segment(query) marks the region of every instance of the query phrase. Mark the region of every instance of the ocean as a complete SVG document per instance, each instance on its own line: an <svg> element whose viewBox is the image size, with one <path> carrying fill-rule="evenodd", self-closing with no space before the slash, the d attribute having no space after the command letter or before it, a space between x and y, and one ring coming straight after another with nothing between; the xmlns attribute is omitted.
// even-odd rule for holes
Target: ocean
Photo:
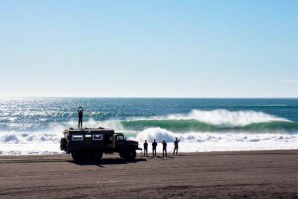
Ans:
<svg viewBox="0 0 298 199"><path fill-rule="evenodd" d="M155 139L159 142L157 149L161 152L161 141L165 140L168 144L168 151L173 151L173 142L176 137L181 140L179 144L179 151L184 152L232 151L255 150L298 149L298 99L194 99L142 98L0 98L0 155L53 154L62 153L59 148L60 139L63 135L63 130L68 128L77 126L77 110L80 105L84 108L84 117L83 127L100 127L111 128L118 132L122 132L127 138L138 141L141 147L145 139L151 142Z"/></svg>

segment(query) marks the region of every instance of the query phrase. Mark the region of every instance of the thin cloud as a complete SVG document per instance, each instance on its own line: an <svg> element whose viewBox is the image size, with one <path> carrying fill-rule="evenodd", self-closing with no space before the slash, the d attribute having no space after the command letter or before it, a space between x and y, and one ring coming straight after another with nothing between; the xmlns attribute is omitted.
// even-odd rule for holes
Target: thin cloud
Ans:
<svg viewBox="0 0 298 199"><path fill-rule="evenodd" d="M282 80L279 82L283 83L296 84L298 83L298 80Z"/></svg>

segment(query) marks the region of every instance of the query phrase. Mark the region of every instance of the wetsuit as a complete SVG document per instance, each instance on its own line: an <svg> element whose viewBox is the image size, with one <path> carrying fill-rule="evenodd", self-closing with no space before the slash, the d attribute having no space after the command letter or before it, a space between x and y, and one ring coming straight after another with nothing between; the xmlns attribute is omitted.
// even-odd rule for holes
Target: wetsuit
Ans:
<svg viewBox="0 0 298 199"><path fill-rule="evenodd" d="M163 144L163 156L167 156L167 143L165 141L161 144Z"/></svg>
<svg viewBox="0 0 298 199"><path fill-rule="evenodd" d="M152 144L152 149L153 157L156 156L156 151L157 143L154 141Z"/></svg>
<svg viewBox="0 0 298 199"><path fill-rule="evenodd" d="M144 144L144 156L148 156L148 143L146 141Z"/></svg>
<svg viewBox="0 0 298 199"><path fill-rule="evenodd" d="M180 141L181 140L178 140L174 141L174 149L173 154L175 154L175 151L177 156L178 152L178 144Z"/></svg>
<svg viewBox="0 0 298 199"><path fill-rule="evenodd" d="M78 122L78 128L81 129L82 129L83 117L83 109L79 109L78 112L79 119Z"/></svg>

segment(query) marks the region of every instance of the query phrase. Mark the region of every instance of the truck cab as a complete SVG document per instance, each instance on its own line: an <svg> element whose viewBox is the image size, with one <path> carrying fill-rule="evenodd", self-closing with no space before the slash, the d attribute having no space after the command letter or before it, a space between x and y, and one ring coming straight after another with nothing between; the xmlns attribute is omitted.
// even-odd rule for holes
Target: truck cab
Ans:
<svg viewBox="0 0 298 199"><path fill-rule="evenodd" d="M122 149L122 148L126 146L126 140L123 134L121 133L115 133L113 136L113 149L117 150L118 151Z"/></svg>

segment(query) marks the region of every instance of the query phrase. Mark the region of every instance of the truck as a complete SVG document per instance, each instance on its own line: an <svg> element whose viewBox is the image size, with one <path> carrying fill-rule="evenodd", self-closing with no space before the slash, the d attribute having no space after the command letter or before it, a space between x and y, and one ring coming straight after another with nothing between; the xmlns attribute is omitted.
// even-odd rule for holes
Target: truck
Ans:
<svg viewBox="0 0 298 199"><path fill-rule="evenodd" d="M68 154L71 154L74 162L85 162L87 161L98 162L102 159L103 153L108 154L119 153L120 157L125 159L128 161L134 161L136 157L136 150L143 150L138 147L138 142L126 139L122 133L115 133L113 129L106 129L101 127L99 128L90 128L78 129L70 128L63 131L64 136L61 140L60 145L60 149L64 151Z"/></svg>

